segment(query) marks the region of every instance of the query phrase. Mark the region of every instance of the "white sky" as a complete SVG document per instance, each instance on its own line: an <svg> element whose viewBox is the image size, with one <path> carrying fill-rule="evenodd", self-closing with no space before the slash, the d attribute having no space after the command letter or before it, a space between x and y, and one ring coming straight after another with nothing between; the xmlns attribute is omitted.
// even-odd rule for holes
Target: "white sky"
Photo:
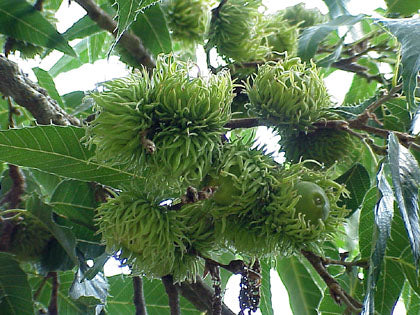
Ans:
<svg viewBox="0 0 420 315"><path fill-rule="evenodd" d="M113 56L106 60L102 60L98 61L93 64L87 64L77 69L58 75L55 79L56 87L60 94L64 94L76 90L90 90L94 89L97 83L109 80L113 78L124 76L128 73L124 65L118 61L118 58ZM272 278L273 306L275 315L292 315L289 305L288 295L276 272L272 272ZM57 28L59 32L63 32L67 29L76 21L84 15L86 12L73 1L69 7L67 1L63 1L62 5L56 16L59 22ZM326 83L330 93L334 98L339 103L343 98L350 85L352 74L336 71L326 79ZM291 0L287 1L273 0L262 0L271 12L302 2L306 2L306 7L311 8L318 7L323 13L327 13L327 8L322 0ZM48 57L43 60L32 60L24 61L14 58L25 72L29 74L30 78L37 81L31 70L32 67L40 67L47 70L63 55L57 52L53 52ZM351 14L357 14L362 13L369 14L373 14L373 10L379 7L385 8L385 4L383 0L351 0L348 7ZM234 276L229 281L225 294L225 301L234 312L239 312L238 298L240 277ZM270 143L275 145L269 146L269 151L277 151L278 147L276 146L277 140L273 139L270 131L266 128L262 128L258 131L258 135L263 139L270 139ZM121 272L116 261L110 261L105 267L106 274L111 275ZM396 307L394 314L405 314L405 310L401 302ZM258 310L257 315L261 314Z"/></svg>

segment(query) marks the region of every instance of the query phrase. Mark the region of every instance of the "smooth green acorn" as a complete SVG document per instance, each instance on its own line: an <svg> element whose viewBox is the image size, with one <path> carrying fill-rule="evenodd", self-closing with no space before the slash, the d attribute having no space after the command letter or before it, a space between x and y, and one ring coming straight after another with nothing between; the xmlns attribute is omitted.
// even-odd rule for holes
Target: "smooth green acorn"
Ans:
<svg viewBox="0 0 420 315"><path fill-rule="evenodd" d="M297 194L301 196L301 197L295 207L297 212L303 214L306 221L310 221L314 224L316 224L320 218L324 222L328 217L330 210L330 204L327 196L325 192L321 187L316 184L312 182L304 181L299 181L296 185Z"/></svg>

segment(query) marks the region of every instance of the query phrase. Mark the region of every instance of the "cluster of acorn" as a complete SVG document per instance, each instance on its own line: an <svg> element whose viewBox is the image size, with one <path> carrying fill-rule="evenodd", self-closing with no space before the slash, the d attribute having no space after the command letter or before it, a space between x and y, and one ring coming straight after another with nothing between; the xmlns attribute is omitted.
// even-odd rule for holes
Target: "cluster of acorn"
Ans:
<svg viewBox="0 0 420 315"><path fill-rule="evenodd" d="M190 76L191 64L175 60L172 56L159 56L156 68L149 74L145 69L128 77L105 83L104 91L91 94L98 107L98 114L87 128L87 138L90 145L95 145L98 159L137 172L146 178L142 181L137 181L99 207L97 211L97 220L100 232L109 252L119 252L120 258L132 267L133 271L154 277L172 274L176 280L194 277L198 271L199 257L213 257L221 250L229 248L246 257L293 254L303 248L316 250L320 244L334 234L343 221L347 211L336 204L345 192L345 188L331 180L330 173L308 167L309 162L280 165L262 150L253 148L252 143L240 138L233 141L223 140L224 126L230 119L234 85L228 72L223 72L204 78ZM314 65L308 67L297 58L285 58L281 61L261 66L252 82L245 84L251 110L279 128L283 126L305 132L311 123L320 119L329 99L318 72ZM178 197L191 185L198 188L197 195L204 194L204 198L197 198L188 204ZM301 92L310 91L313 97Z"/></svg>

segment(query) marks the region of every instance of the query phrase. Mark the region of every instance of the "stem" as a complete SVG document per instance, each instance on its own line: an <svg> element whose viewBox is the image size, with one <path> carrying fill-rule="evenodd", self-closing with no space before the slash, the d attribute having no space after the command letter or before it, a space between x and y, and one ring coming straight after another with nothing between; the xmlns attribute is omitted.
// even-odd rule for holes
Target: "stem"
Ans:
<svg viewBox="0 0 420 315"><path fill-rule="evenodd" d="M133 279L133 285L134 295L133 299L136 311L135 315L147 315L147 311L146 304L144 296L143 285L142 278L139 276L134 276Z"/></svg>
<svg viewBox="0 0 420 315"><path fill-rule="evenodd" d="M57 272L49 272L47 276L51 278L52 280L52 285L50 302L48 308L48 314L51 315L58 315L58 292L59 284L58 279Z"/></svg>
<svg viewBox="0 0 420 315"><path fill-rule="evenodd" d="M173 281L173 276L171 275L167 275L161 278L164 286L169 299L169 304L171 315L181 315L179 300L179 296L177 288L174 284Z"/></svg>
<svg viewBox="0 0 420 315"><path fill-rule="evenodd" d="M34 294L33 296L33 300L35 301L37 300L45 285L48 279L48 276L45 276L39 286L37 290Z"/></svg>
<svg viewBox="0 0 420 315"><path fill-rule="evenodd" d="M193 283L183 282L177 286L182 296L191 302L199 311L204 312L211 314L212 310L214 291L198 276ZM221 315L236 315L222 302L222 308Z"/></svg>
<svg viewBox="0 0 420 315"><path fill-rule="evenodd" d="M309 251L302 250L301 252L303 255L311 264L327 285L330 291L330 294L334 301L339 305L344 302L353 312L360 312L363 306L360 302L355 299L345 291L335 279L329 274L324 265L323 258Z"/></svg>

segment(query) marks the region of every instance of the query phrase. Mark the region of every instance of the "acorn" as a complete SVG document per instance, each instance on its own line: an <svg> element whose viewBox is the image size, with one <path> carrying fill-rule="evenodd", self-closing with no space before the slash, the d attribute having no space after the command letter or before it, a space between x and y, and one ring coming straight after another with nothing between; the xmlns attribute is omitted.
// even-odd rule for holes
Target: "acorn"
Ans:
<svg viewBox="0 0 420 315"><path fill-rule="evenodd" d="M42 222L30 212L25 210L21 210L13 218L9 219L14 226L10 238L9 252L15 255L18 260L24 262L29 262L38 260L46 249L49 241L54 237Z"/></svg>
<svg viewBox="0 0 420 315"><path fill-rule="evenodd" d="M214 46L217 50L218 54L228 60L233 60L237 62L242 62L264 60L270 52L269 46L265 44L263 40L267 34L266 28L267 24L262 12L258 10L262 5L262 0L230 0L225 2L219 7L214 9L210 25L209 37L209 41L206 46L207 50Z"/></svg>
<svg viewBox="0 0 420 315"><path fill-rule="evenodd" d="M292 58L285 55L283 59L277 62L269 62L259 67L257 74L252 81L249 79L245 85L250 102L250 110L262 119L279 128L291 128L299 130L307 130L308 126L322 118L324 110L331 105L331 101L321 75L314 62L308 65L296 57Z"/></svg>
<svg viewBox="0 0 420 315"><path fill-rule="evenodd" d="M224 158L216 174L211 175L207 183L217 188L212 198L208 201L213 203L208 207L210 214L214 217L215 227L223 237L226 243L235 248L239 254L248 256L287 255L298 252L301 248L315 248L327 239L333 237L339 228L348 212L345 208L340 207L336 204L346 193L345 188L332 180L330 173L310 169L306 167L307 162L281 166L274 162L272 158L260 150L252 149L240 140L228 144L223 154Z"/></svg>
<svg viewBox="0 0 420 315"><path fill-rule="evenodd" d="M183 42L202 42L208 26L210 14L210 8L207 0L168 0L163 2L162 9L165 11L169 28L172 32L173 39Z"/></svg>
<svg viewBox="0 0 420 315"><path fill-rule="evenodd" d="M124 165L128 168L142 172L149 170L156 174L170 174L171 178L181 177L188 182L200 180L217 156L221 142L220 135L225 131L224 126L231 116L230 107L234 94L232 81L227 71L207 77L191 77L189 72L193 64L176 61L171 57L160 56L157 61L157 65L150 76L145 69L128 77L111 81L104 84L105 90L99 93L93 93L92 97L96 102L99 113L87 129L88 143L96 145L98 158L107 162Z"/></svg>
<svg viewBox="0 0 420 315"><path fill-rule="evenodd" d="M281 139L280 139L279 143L281 147L285 152L285 156L287 160L295 163L301 160L315 160L327 167L329 167L337 161L341 161L347 159L355 149L356 145L355 141L349 133L340 130L321 128L315 130L295 132L286 130L280 130Z"/></svg>

